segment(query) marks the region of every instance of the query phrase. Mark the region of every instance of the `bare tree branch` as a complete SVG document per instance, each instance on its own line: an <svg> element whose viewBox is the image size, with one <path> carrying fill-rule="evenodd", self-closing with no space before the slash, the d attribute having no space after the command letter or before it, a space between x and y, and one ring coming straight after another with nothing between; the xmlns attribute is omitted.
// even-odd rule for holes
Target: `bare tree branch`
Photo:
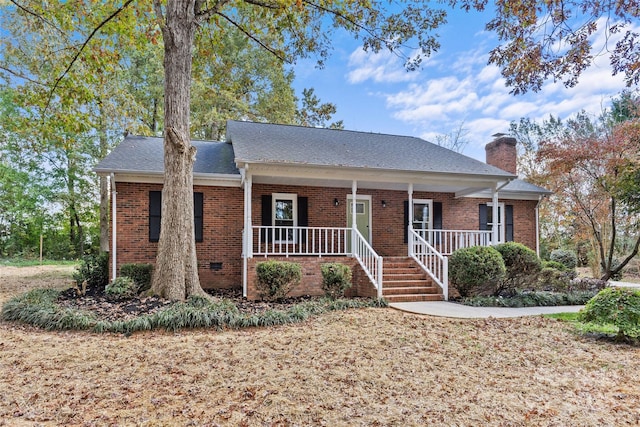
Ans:
<svg viewBox="0 0 640 427"><path fill-rule="evenodd" d="M288 62L286 58L281 55L274 49L270 47L265 44L260 40L251 34L225 14L220 12L216 13L225 19L234 26L238 29L249 38L255 42L263 48L275 56L275 57L284 62Z"/></svg>
<svg viewBox="0 0 640 427"><path fill-rule="evenodd" d="M33 79L25 75L12 70L4 66L0 65L0 69L5 71L17 77L28 81L39 85L47 87L49 85Z"/></svg>
<svg viewBox="0 0 640 427"><path fill-rule="evenodd" d="M214 6L204 10L200 11L196 10L196 16L197 24L199 25L204 22L208 21L214 14L220 14L221 9L231 0L218 0Z"/></svg>
<svg viewBox="0 0 640 427"><path fill-rule="evenodd" d="M33 16L42 21L56 30L60 33L66 38L66 33L58 27L48 20L39 14L21 5L14 0L9 0L10 2L23 11L28 14Z"/></svg>
<svg viewBox="0 0 640 427"><path fill-rule="evenodd" d="M76 53L69 64L65 70L56 80L51 90L50 90L48 99L44 109L44 113L48 108L55 92L61 80L66 76L73 66L77 60L84 49L101 28L114 18L135 0L127 0L120 8L116 10L98 25L93 30L85 40L78 51Z"/></svg>

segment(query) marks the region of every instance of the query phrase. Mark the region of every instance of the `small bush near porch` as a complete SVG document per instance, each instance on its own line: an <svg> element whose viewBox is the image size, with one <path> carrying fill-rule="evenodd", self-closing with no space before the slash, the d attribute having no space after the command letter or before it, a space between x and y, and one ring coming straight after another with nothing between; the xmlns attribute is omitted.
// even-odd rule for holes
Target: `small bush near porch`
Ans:
<svg viewBox="0 0 640 427"><path fill-rule="evenodd" d="M256 286L260 297L265 300L270 301L275 301L284 298L294 287L300 283L302 276L302 270L300 264L283 261L267 261L256 264L257 281Z"/></svg>
<svg viewBox="0 0 640 427"><path fill-rule="evenodd" d="M352 286L351 279L352 281L352 274L351 269L349 266L339 263L327 263L321 265L321 271L323 279L323 289L328 297L334 299L339 298L344 296L346 290Z"/></svg>

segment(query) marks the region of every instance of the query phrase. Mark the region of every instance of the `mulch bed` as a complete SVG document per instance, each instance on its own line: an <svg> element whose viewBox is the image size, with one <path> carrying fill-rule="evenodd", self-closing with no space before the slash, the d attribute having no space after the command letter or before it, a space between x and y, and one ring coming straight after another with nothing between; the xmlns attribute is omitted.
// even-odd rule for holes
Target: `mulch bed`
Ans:
<svg viewBox="0 0 640 427"><path fill-rule="evenodd" d="M61 292L57 301L60 306L94 313L100 319L113 321L122 320L128 320L142 315L151 314L171 306L175 301L165 299L152 296L148 297L139 297L128 299L114 298L105 294L103 287L89 287L84 295L79 295L75 288L70 288ZM318 298L316 297L305 297L287 298L277 302L251 301L244 299L240 289L207 289L206 292L214 298L231 300L243 314L259 314L269 310L285 310L296 304Z"/></svg>

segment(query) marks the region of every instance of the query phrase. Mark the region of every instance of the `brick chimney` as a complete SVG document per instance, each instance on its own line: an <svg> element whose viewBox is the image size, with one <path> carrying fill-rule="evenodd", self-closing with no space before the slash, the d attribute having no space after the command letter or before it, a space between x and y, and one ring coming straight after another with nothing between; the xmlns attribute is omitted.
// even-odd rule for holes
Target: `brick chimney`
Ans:
<svg viewBox="0 0 640 427"><path fill-rule="evenodd" d="M486 163L499 168L507 172L517 175L517 159L516 138L507 136L504 134L498 133L493 135L494 136L494 140L485 146L486 154Z"/></svg>

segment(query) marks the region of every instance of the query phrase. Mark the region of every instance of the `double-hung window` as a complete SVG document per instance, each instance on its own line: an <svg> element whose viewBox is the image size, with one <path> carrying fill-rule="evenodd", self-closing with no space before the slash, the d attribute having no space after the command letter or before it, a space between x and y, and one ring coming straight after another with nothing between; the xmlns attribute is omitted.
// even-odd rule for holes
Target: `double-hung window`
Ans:
<svg viewBox="0 0 640 427"><path fill-rule="evenodd" d="M274 231L274 240L282 242L295 242L295 237L296 233L294 228L297 224L297 194L275 193L272 196L273 225L277 227Z"/></svg>

